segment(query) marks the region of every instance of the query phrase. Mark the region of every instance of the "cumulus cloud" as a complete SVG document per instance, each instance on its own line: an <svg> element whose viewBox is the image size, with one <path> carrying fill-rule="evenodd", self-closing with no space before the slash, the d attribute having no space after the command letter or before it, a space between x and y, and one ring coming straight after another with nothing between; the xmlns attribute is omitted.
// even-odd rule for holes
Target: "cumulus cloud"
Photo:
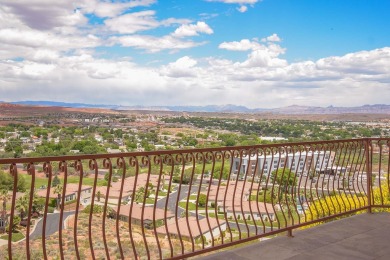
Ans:
<svg viewBox="0 0 390 260"><path fill-rule="evenodd" d="M221 43L219 46L220 49L224 49L232 51L245 51L257 49L261 48L261 46L258 42L254 41L250 41L249 39L244 39L240 41L226 42Z"/></svg>
<svg viewBox="0 0 390 260"><path fill-rule="evenodd" d="M284 67L287 65L287 61L282 59L277 58L278 54L278 53L273 52L266 49L267 50L263 50L257 49L259 50L255 50L248 55L248 59L240 64L245 67Z"/></svg>
<svg viewBox="0 0 390 260"><path fill-rule="evenodd" d="M187 24L193 22L189 19L183 19L171 18L167 18L169 19L162 20L158 23L162 26L169 26L177 24L183 25L181 24Z"/></svg>
<svg viewBox="0 0 390 260"><path fill-rule="evenodd" d="M205 1L212 2L221 2L227 4L239 4L240 6L236 8L236 10L242 13L244 13L248 11L248 7L245 5L251 5L252 7L260 0L207 0Z"/></svg>
<svg viewBox="0 0 390 260"><path fill-rule="evenodd" d="M90 48L99 46L102 41L97 37L93 35L77 36L79 35L64 35L56 33L46 33L41 31L33 30L9 28L10 29L0 29L0 59L11 59L17 57L21 57L35 60L36 58L44 56L52 58L57 55L53 53L64 52L80 48Z"/></svg>
<svg viewBox="0 0 390 260"><path fill-rule="evenodd" d="M197 59L186 55L173 62L151 69L132 62L98 59L87 53L68 57L61 56L52 64L36 61L0 61L0 90L3 100L41 99L131 105L141 104L148 105L164 105L168 104L185 105L224 104L229 103L245 105L249 107L274 107L290 105L292 101L297 104L315 104L320 106L335 105L350 106L365 103L386 103L390 92L389 84L390 74L390 48L383 48L374 50L352 53L341 56L325 58L317 61L305 61L288 64L264 50L256 50L251 52L245 61L240 62L212 57ZM355 73L354 67L367 73ZM329 94L337 92L337 96Z"/></svg>
<svg viewBox="0 0 390 260"><path fill-rule="evenodd" d="M304 61L289 63L283 57L286 51L278 34L258 39L240 39L222 42L218 47L223 50L247 52L247 56L238 61L228 56L208 57L190 56L186 53L179 56L181 50L203 45L206 41L196 41L191 37L203 34L208 35L215 32L206 22L171 17L161 20L154 10L134 11L130 9L139 6L147 7L157 1L150 0L120 1L81 0L76 2L65 0L51 1L3 0L0 9L0 98L5 101L24 100L55 100L59 101L132 105L186 105L223 104L231 103L254 107L272 107L290 105L293 99L295 104L337 105L348 106L366 103L388 103L390 76L390 47L351 53L340 56L325 57L314 61ZM95 52L100 46L126 47L146 53L154 53L162 51L175 52L175 61L167 63L161 62L144 66L129 58L131 62L124 59L100 58ZM219 0L225 3L240 6L250 6L260 1L253 0ZM101 17L102 24L91 28L86 13ZM160 28L161 36L147 35L148 30ZM162 54L155 59L163 59ZM337 96L330 94L338 92Z"/></svg>
<svg viewBox="0 0 390 260"><path fill-rule="evenodd" d="M162 67L160 71L161 75L163 75L176 78L185 77L193 77L196 75L194 66L197 64L197 61L187 56L183 56L185 57L180 58L174 62Z"/></svg>
<svg viewBox="0 0 390 260"><path fill-rule="evenodd" d="M145 35L128 35L130 36L112 37L108 40L112 44L119 44L125 47L133 47L137 49L142 49L148 52L153 53L158 52L164 50L171 50L175 51L183 49L187 49L205 44L204 42L197 42L179 39L175 37L168 35L162 37L158 37Z"/></svg>
<svg viewBox="0 0 390 260"><path fill-rule="evenodd" d="M220 49L224 49L232 51L251 51L246 61L240 63L236 63L236 65L247 67L283 67L287 65L287 61L282 59L278 58L278 56L285 53L285 49L278 45L271 42L266 45L260 43L255 40L251 41L248 39L244 39L240 41L226 42L221 43L219 46Z"/></svg>
<svg viewBox="0 0 390 260"><path fill-rule="evenodd" d="M83 2L85 3L81 3L81 8L87 13L92 13L99 17L115 17L121 14L125 11L132 8L142 6L149 6L156 2L156 0L142 0L126 2L103 2L96 0L87 0Z"/></svg>
<svg viewBox="0 0 390 260"><path fill-rule="evenodd" d="M390 69L386 60L390 60L390 47L385 47L385 48L368 51L362 51L354 53L347 54L343 56L337 56L324 58L317 61L316 65L319 69L323 70L336 71L346 73L356 74L377 75L385 73L390 73Z"/></svg>
<svg viewBox="0 0 390 260"><path fill-rule="evenodd" d="M173 36L178 37L196 36L200 33L208 34L212 34L213 32L213 30L204 22L199 21L195 24L184 24L182 25L174 31Z"/></svg>
<svg viewBox="0 0 390 260"><path fill-rule="evenodd" d="M247 6L243 5L238 8L237 9L239 12L243 13L247 11L248 10Z"/></svg>
<svg viewBox="0 0 390 260"><path fill-rule="evenodd" d="M125 34L130 34L155 28L159 26L159 24L156 20L154 16L156 11L149 10L147 11L143 11L139 12L129 13L110 19L103 21L109 30Z"/></svg>
<svg viewBox="0 0 390 260"><path fill-rule="evenodd" d="M260 1L258 0L208 0L206 1L213 2L221 2L229 4L254 4Z"/></svg>
<svg viewBox="0 0 390 260"><path fill-rule="evenodd" d="M274 35L273 33L270 37L269 35L267 38L266 37L264 41L275 42L280 42L281 40L278 35L274 33Z"/></svg>
<svg viewBox="0 0 390 260"><path fill-rule="evenodd" d="M66 50L76 48L85 48L98 46L100 42L99 38L95 36L90 34L85 36L81 36L73 35L66 36L58 34L48 34L44 32L40 31L31 30L9 29L0 29L0 43L10 44L36 48L51 48L61 50Z"/></svg>
<svg viewBox="0 0 390 260"><path fill-rule="evenodd" d="M57 27L82 25L86 23L87 19L74 7L71 1L64 0L54 1L45 0L37 1L20 0L16 1L10 0L5 0L1 3L10 9L10 11L14 14L27 26L34 29L43 30L49 30Z"/></svg>
<svg viewBox="0 0 390 260"><path fill-rule="evenodd" d="M257 39L252 40L246 39L242 39L241 41L225 42L221 43L219 46L220 49L224 49L232 51L239 51L258 50L260 49L265 50L269 49L272 52L281 54L285 52L285 49L283 48L279 45L274 42L280 41L280 38L276 35L278 34L274 34L270 36L261 40L261 42L265 42L263 43L259 43Z"/></svg>

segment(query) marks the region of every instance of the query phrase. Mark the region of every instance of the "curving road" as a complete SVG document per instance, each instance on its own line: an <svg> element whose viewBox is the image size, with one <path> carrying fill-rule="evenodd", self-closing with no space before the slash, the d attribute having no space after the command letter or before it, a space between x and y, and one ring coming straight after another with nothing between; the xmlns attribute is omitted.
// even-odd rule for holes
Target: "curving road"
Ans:
<svg viewBox="0 0 390 260"><path fill-rule="evenodd" d="M45 238L53 234L59 230L59 225L60 213L47 214ZM30 234L30 239L35 239L39 237L42 237L43 225L43 219L42 217L36 225L35 230L31 233ZM72 215L76 212L74 211L70 211L68 212L64 212L63 214L64 218L63 216L64 221L68 216ZM63 227L64 229L64 225L62 222Z"/></svg>

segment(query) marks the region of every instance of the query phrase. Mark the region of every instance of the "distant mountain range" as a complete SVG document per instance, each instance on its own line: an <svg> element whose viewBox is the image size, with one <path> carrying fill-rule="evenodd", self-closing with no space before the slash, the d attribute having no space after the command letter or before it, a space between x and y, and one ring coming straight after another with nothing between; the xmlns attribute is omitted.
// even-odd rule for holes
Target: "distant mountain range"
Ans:
<svg viewBox="0 0 390 260"><path fill-rule="evenodd" d="M190 106L126 106L110 105L96 104L74 103L47 101L18 101L16 102L8 102L8 103L20 105L41 106L72 107L70 108L98 108L116 110L139 110L162 111L187 112L208 112L253 113L289 114L341 114L356 113L379 114L390 114L390 105L380 104L370 105L366 105L355 107L336 107L332 106L326 107L301 106L295 105L285 107L270 109L259 108L251 109L244 106L238 106L229 104L225 105Z"/></svg>

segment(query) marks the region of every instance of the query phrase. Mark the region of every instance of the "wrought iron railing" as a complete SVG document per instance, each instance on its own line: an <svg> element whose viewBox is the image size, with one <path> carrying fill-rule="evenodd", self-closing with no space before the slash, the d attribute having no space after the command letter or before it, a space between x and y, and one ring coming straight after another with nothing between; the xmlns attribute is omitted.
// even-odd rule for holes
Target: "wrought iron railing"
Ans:
<svg viewBox="0 0 390 260"><path fill-rule="evenodd" d="M111 259L177 259L193 256L287 231L291 235L292 230L356 213L387 210L390 206L389 187L389 154L390 138L366 138L360 139L201 149L51 157L10 159L0 159L2 182L0 225L1 258L88 259L104 258Z"/></svg>

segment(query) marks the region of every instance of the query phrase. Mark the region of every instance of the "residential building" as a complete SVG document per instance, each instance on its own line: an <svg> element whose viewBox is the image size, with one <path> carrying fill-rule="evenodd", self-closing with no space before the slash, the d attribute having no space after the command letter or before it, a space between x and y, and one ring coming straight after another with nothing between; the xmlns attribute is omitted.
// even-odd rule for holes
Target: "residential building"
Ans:
<svg viewBox="0 0 390 260"><path fill-rule="evenodd" d="M276 220L274 207L270 203L266 203L253 201L243 201L239 204L235 204L234 206L230 206L226 207L225 211L228 218L234 218L234 215L238 219L254 220L256 221L261 219L264 221L274 221Z"/></svg>
<svg viewBox="0 0 390 260"><path fill-rule="evenodd" d="M89 204L91 199L92 190L92 186L82 185L81 187L80 194L80 196L78 191L79 189L79 184L72 183L68 183L66 186L65 197L65 202L67 202L75 200L78 198L78 194L80 197L80 203L83 204ZM37 191L37 195L40 197L46 197L47 195L47 189L41 189ZM56 188L52 187L49 194L49 198L58 198L58 194L53 193L55 189Z"/></svg>
<svg viewBox="0 0 390 260"><path fill-rule="evenodd" d="M121 205L118 215L117 211L117 207L110 207L114 210L115 218L119 218L121 221L128 222L130 214L131 212L131 223L138 225L142 225L143 222L145 228L151 229L155 225L157 227L165 224L165 221L170 219L174 217L174 214L169 211L166 211L162 209L151 207L143 207L140 205L134 203L133 205Z"/></svg>
<svg viewBox="0 0 390 260"><path fill-rule="evenodd" d="M284 153L279 153L267 155L255 155L233 158L232 176L237 179L237 174L238 172L242 178L248 173L251 175L260 176L260 175L267 176L275 170L279 168L289 169L298 174L303 174L312 171L320 172L332 166L332 157L330 152L316 151L314 152L310 151L308 152Z"/></svg>

